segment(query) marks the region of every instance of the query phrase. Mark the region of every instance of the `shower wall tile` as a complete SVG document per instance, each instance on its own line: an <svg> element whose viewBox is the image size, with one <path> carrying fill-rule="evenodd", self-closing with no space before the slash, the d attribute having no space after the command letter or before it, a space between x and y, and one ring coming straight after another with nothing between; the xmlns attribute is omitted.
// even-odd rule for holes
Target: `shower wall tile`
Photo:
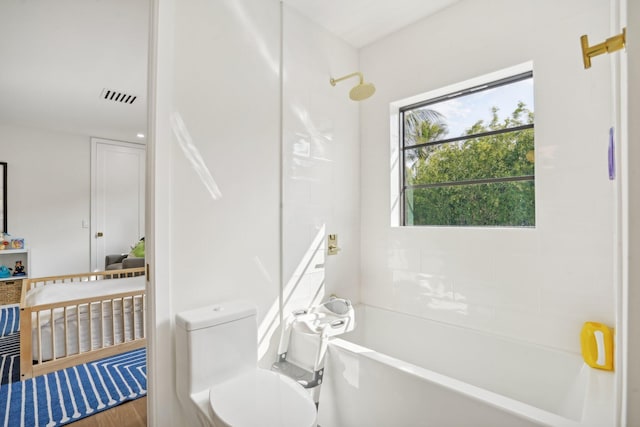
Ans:
<svg viewBox="0 0 640 427"><path fill-rule="evenodd" d="M325 276L324 271L317 271L313 272L306 272L302 275L292 277L285 288L284 295L284 304L283 313L290 313L296 310L308 308L311 304L316 304L324 300L326 296L325 283Z"/></svg>
<svg viewBox="0 0 640 427"><path fill-rule="evenodd" d="M454 283L495 283L496 279L495 264L495 255L488 253L470 251L464 250L453 251L449 252L449 257L451 264L451 277Z"/></svg>
<svg viewBox="0 0 640 427"><path fill-rule="evenodd" d="M541 289L541 301L542 313L552 316L561 315L567 313L584 312L584 317L583 321L595 321L600 322L614 326L611 322L612 313L610 307L614 306L613 293L604 291L596 292L584 292L568 291L561 288L554 289L548 288Z"/></svg>
<svg viewBox="0 0 640 427"><path fill-rule="evenodd" d="M543 289L560 290L572 293L576 295L585 294L595 295L598 294L612 294L613 288L613 278L611 268L612 260L610 256L568 256L564 258L545 259L545 263L550 267L541 272L541 286Z"/></svg>
<svg viewBox="0 0 640 427"><path fill-rule="evenodd" d="M470 303L466 303L464 316L459 317L458 325L476 330L485 330L492 327L496 321L495 318L495 313L496 309L492 305L487 305Z"/></svg>
<svg viewBox="0 0 640 427"><path fill-rule="evenodd" d="M375 96L360 104L361 132L361 280L361 298L364 303L578 353L578 334L583 322L594 318L614 326L615 312L613 277L614 230L612 224L615 206L612 185L606 173L606 153L610 112L610 95L608 67L592 68L585 74L575 54L575 34L582 34L585 27L607 34L609 9L606 2L571 0L563 2L544 0L528 3L530 16L523 22L518 4L508 0L464 1L360 49L361 71L378 87ZM533 63L534 81L536 157L536 226L531 228L451 227L397 227L391 216L398 176L390 176L397 147L395 123L390 121L390 105L400 100L529 61ZM436 40L446 32L447 44L431 44L428 55L406 55L422 48L424 40ZM484 25L488 20L494 24L490 33ZM451 32L449 28L465 28L465 32Z"/></svg>
<svg viewBox="0 0 640 427"><path fill-rule="evenodd" d="M333 87L329 84L330 75L340 75L358 70L357 50L283 3L283 65L284 71L282 131L283 139L282 172L283 176L283 266L285 283L298 283L289 290L291 303L287 305L285 312L292 308L300 308L325 299L331 294L359 300L359 286L360 230L359 225L359 171L358 106L347 97L348 85ZM327 234L337 234L340 251L336 256L326 256L326 238Z"/></svg>
<svg viewBox="0 0 640 427"><path fill-rule="evenodd" d="M230 299L248 298L257 305L259 323L264 320L278 298L279 242L279 184L279 113L277 109L279 93L279 9L276 1L240 0L232 2L176 2L172 15L166 18L176 26L165 33L170 52L161 58L166 62L159 71L163 86L156 111L158 176L169 176L167 185L159 187L156 195L166 203L166 209L154 209L168 216L169 226L156 236L166 249L169 279L172 285L166 289L172 311L162 324L173 324L173 315L178 312ZM220 190L221 197L214 196L207 190L208 176ZM175 135L181 133L183 139L191 140L192 146L182 150ZM176 116L184 122L184 130L169 125Z"/></svg>
<svg viewBox="0 0 640 427"><path fill-rule="evenodd" d="M414 248L409 248L403 247L400 243L395 247L388 249L386 258L387 260L388 268L392 270L399 270L418 271L420 267L420 252Z"/></svg>
<svg viewBox="0 0 640 427"><path fill-rule="evenodd" d="M491 326L491 331L498 334L503 335L530 342L543 343L548 346L568 351L576 351L575 348L579 348L580 344L579 336L584 320L581 316L570 313L565 313L561 315L544 315L546 314L533 315L516 311L502 310L496 312L495 323Z"/></svg>
<svg viewBox="0 0 640 427"><path fill-rule="evenodd" d="M163 274L156 274L155 323L149 328L156 328L154 365L162 372L175 372L175 315L182 311L235 299L249 300L256 304L261 343L272 339L270 326L277 318L279 289L280 155L280 114L279 110L280 82L278 67L280 52L279 3L274 0L256 0L218 1L195 0L184 2L161 2L158 12L158 50L154 97L153 143L155 183L155 234L158 244L155 253L156 268ZM170 375L162 375L154 386L155 401L164 419L156 419L157 425L186 425L193 415L184 410L176 399L175 382ZM220 190L221 198L206 190L212 180ZM266 348L259 356L269 365L273 359ZM174 126L178 117L182 119L184 127ZM190 146L180 147L180 140L191 142Z"/></svg>
<svg viewBox="0 0 640 427"><path fill-rule="evenodd" d="M492 307L499 310L503 308L535 313L540 310L540 291L538 287L520 287L514 283L508 287L497 287L490 284L485 284L477 283L469 284L455 283L454 290L457 298L471 304L477 304Z"/></svg>

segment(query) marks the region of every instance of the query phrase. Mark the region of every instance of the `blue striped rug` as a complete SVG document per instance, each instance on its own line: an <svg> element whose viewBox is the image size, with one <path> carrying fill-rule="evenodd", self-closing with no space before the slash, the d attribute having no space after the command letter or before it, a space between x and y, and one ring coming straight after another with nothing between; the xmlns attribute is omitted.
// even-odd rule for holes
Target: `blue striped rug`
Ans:
<svg viewBox="0 0 640 427"><path fill-rule="evenodd" d="M0 306L0 385L20 380L19 349L19 328L20 324L19 319L19 306L15 304Z"/></svg>
<svg viewBox="0 0 640 427"><path fill-rule="evenodd" d="M0 426L34 426L51 427L64 425L120 404L146 395L146 349L138 349L130 352L58 371L30 379L0 386Z"/></svg>
<svg viewBox="0 0 640 427"><path fill-rule="evenodd" d="M19 305L6 305L4 306L0 306L0 337L6 336L14 333L19 331L20 322L19 321Z"/></svg>
<svg viewBox="0 0 640 427"><path fill-rule="evenodd" d="M0 385L20 380L20 359L19 355L20 349L20 333L14 333L7 336L0 337Z"/></svg>

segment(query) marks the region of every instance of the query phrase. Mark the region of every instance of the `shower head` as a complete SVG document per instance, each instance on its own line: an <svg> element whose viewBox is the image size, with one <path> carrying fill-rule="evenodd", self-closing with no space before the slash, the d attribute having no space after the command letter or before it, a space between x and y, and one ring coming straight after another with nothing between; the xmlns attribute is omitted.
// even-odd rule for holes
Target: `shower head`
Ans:
<svg viewBox="0 0 640 427"><path fill-rule="evenodd" d="M359 84L352 88L349 94L350 98L355 101L360 101L368 98L375 93L375 86L371 83L365 83L363 80L363 76L361 72L356 72L337 79L330 78L330 83L333 87L340 81L356 76L359 76Z"/></svg>
<svg viewBox="0 0 640 427"><path fill-rule="evenodd" d="M355 101L360 101L368 98L375 93L375 86L371 83L361 83L356 86L352 88L349 94L350 98Z"/></svg>

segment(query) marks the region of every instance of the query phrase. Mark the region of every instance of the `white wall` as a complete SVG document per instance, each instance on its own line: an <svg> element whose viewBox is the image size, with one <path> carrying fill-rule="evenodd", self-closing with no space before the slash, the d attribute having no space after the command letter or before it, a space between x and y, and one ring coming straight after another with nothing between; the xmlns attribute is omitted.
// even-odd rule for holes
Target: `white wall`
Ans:
<svg viewBox="0 0 640 427"><path fill-rule="evenodd" d="M272 305L277 305L279 277L279 114L278 109L279 15L278 2L250 1L207 1L175 2L172 22L160 22L159 39L174 43L171 62L159 65L160 73L165 65L171 67L173 81L164 83L172 93L157 107L163 115L156 118L158 135L166 144L156 147L156 156L170 156L170 188L157 188L156 193L170 191L170 199L163 196L155 208L169 211L167 246L163 247L162 235L156 235L156 257L168 259L170 279L158 277L155 294L168 293L170 313L158 313L160 337L172 336L175 314L185 310L234 298L249 299L258 305L258 323L263 321ZM158 425L186 425L191 418L179 407L175 393L175 348L172 339L157 341L158 347L153 348L159 366L165 367L172 379L158 379L158 384L169 386L158 391L156 406L169 417L156 419ZM186 156L175 135L166 135L169 115L178 113L189 135L181 134L182 141L192 141L191 157ZM219 190L214 198L205 185L207 172ZM203 166L204 175L198 173L197 163ZM175 26L173 37L162 32L171 30ZM173 2L160 2L160 9L169 5ZM161 303L167 296L159 295Z"/></svg>
<svg viewBox="0 0 640 427"><path fill-rule="evenodd" d="M363 72L379 88L376 96L361 106L362 260L362 301L368 304L571 351L579 351L579 332L584 321L593 320L614 326L613 240L613 187L607 176L607 137L610 124L609 62L595 57L593 69L583 70L578 36L588 34L592 43L609 37L609 6L607 1L531 1L486 0L464 1L362 49L360 59ZM531 60L534 65L536 128L536 229L424 227L390 227L390 146L389 103Z"/></svg>
<svg viewBox="0 0 640 427"><path fill-rule="evenodd" d="M203 0L176 4L174 111L180 114L203 163L220 190L220 197L216 199L208 192L194 165L176 142L172 147L172 235L174 292L173 303L176 312L227 298L246 298L255 300L259 307L260 321L278 296L279 231L278 227L279 173L279 121L278 102L279 20L277 2L225 1L212 2Z"/></svg>
<svg viewBox="0 0 640 427"><path fill-rule="evenodd" d="M333 103L340 93L328 85L329 73L348 72L357 65L356 52L287 10L285 20L285 58L286 77L284 82L285 112L280 112L280 8L278 0L239 0L177 2L162 0L157 3L159 44L153 72L157 95L152 120L156 143L150 154L155 160L154 220L154 256L156 261L154 287L151 293L157 335L150 340L151 402L154 425L186 425L190 416L181 409L175 395L175 347L173 337L175 313L229 299L245 298L258 304L259 342L273 345L278 337L268 335L277 326L281 260L287 271L284 280L288 280L309 247L309 237L325 224L344 238L344 257L335 257L350 265L331 269L327 260L326 289L356 296L358 247L358 231L347 229L357 221L357 108L340 96L341 106ZM316 193L325 203L320 212L296 203L291 205L297 228L291 233L285 221L285 259L280 259L280 174L283 162L292 165L293 134L309 140L313 146L309 162L324 165L301 173L309 179L306 199L310 205ZM180 113L194 147L190 161L168 124L173 113ZM214 198L193 161L208 171L220 192ZM287 204L298 174L286 173L283 198ZM310 131L309 124L333 137L331 144ZM293 299L308 300L307 287L299 288ZM324 267L315 263L311 281L324 274ZM305 39L318 50L304 53L304 44L296 41ZM260 361L265 366L272 363L273 348ZM301 121L298 111L305 111L308 121ZM281 139L285 156L281 158ZM318 183L318 178L331 180Z"/></svg>
<svg viewBox="0 0 640 427"><path fill-rule="evenodd" d="M23 237L31 252L31 257L28 274L32 276L39 276L87 272L90 267L90 229L82 227L82 221L90 221L90 136L54 131L0 124L0 160L8 163L8 231L15 237Z"/></svg>
<svg viewBox="0 0 640 427"><path fill-rule="evenodd" d="M283 221L284 225L284 244L285 314L323 300L332 294L355 300L359 300L359 178L358 103L349 99L348 92L357 82L355 78L332 87L328 79L351 73L358 69L357 51L310 20L285 5L284 12L283 163L284 187ZM340 251L337 256L326 256L327 234L337 234Z"/></svg>

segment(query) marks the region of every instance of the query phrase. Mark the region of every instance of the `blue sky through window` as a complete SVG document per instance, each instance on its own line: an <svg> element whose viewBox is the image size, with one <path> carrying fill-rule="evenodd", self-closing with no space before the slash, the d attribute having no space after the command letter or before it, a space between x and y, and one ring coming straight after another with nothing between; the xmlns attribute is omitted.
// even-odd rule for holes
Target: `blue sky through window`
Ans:
<svg viewBox="0 0 640 427"><path fill-rule="evenodd" d="M534 111L533 88L533 77L524 80L498 87L443 101L422 108L434 110L444 115L449 131L445 138L452 138L464 135L466 130L479 120L483 120L486 125L492 120L491 107L498 107L498 116L501 122L516 109L518 102L523 101L529 110Z"/></svg>

